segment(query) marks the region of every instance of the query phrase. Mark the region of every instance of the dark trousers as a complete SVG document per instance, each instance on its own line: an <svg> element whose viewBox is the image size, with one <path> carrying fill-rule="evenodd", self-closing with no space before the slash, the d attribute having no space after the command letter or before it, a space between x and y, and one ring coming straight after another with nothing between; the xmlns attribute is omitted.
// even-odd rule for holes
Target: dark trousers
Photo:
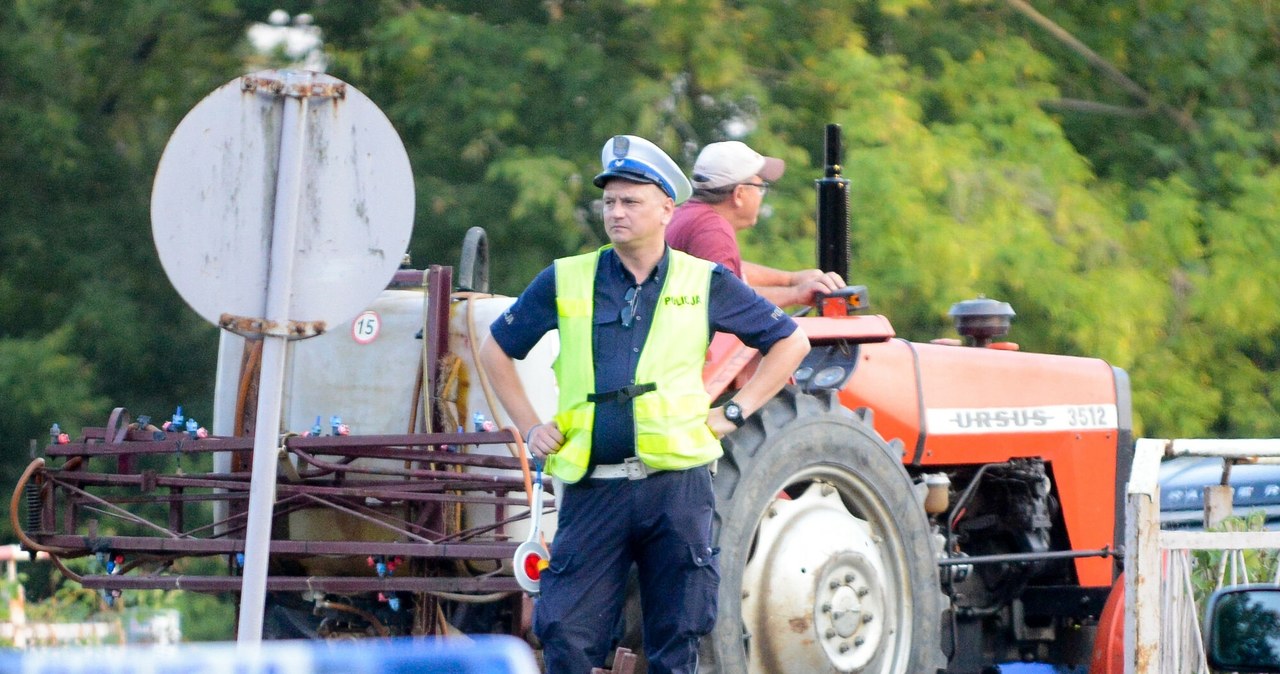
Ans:
<svg viewBox="0 0 1280 674"><path fill-rule="evenodd" d="M717 553L710 546L714 498L709 470L703 467L681 471L656 473L643 480L590 480L567 486L558 515L558 527L552 544L550 566L541 576L541 593L535 604L534 631L542 643L548 674L589 674L592 667L602 667L613 645L613 636L625 599L628 573L633 562L638 568L644 626L645 652L651 674L695 674L699 639L714 627L719 576Z"/></svg>

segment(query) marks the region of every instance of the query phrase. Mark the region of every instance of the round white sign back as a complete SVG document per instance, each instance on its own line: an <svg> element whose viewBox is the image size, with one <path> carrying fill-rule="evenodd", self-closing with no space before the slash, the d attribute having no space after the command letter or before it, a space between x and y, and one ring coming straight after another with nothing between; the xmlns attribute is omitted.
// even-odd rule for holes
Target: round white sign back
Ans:
<svg viewBox="0 0 1280 674"><path fill-rule="evenodd" d="M167 145L157 170L152 196L153 234L162 265L176 289L198 314L216 325L227 315L248 320L264 318L279 177L286 171L298 171L297 214L286 313L281 319L335 328L367 306L389 281L402 260L411 234L414 206L413 180L408 158L397 133L377 106L353 87L326 74L266 71L241 77L215 90L183 119ZM281 156L284 107L306 99L300 118L301 161Z"/></svg>

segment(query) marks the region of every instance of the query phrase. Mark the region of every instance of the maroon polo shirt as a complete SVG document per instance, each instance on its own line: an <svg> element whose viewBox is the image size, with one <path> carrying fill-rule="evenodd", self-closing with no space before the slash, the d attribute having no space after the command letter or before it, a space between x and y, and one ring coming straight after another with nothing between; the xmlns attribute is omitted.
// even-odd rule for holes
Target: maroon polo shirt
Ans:
<svg viewBox="0 0 1280 674"><path fill-rule="evenodd" d="M666 242L673 248L701 258L721 264L739 278L743 278L741 256L733 226L709 205L702 202L690 200L677 207L665 233Z"/></svg>

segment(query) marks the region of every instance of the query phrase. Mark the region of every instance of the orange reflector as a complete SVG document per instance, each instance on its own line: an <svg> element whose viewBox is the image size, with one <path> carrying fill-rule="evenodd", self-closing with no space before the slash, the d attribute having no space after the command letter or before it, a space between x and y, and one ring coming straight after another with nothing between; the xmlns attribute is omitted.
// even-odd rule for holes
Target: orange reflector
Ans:
<svg viewBox="0 0 1280 674"><path fill-rule="evenodd" d="M848 316L850 313L850 304L845 297L824 297L818 306L819 316L829 317L834 316Z"/></svg>

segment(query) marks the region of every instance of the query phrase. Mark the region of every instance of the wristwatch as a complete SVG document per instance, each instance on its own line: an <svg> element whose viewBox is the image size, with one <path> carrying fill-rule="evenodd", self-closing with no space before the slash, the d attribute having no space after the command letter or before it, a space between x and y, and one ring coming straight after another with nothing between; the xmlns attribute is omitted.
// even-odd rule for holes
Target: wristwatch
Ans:
<svg viewBox="0 0 1280 674"><path fill-rule="evenodd" d="M731 400L724 404L723 409L724 415L726 419L734 424L738 427L742 427L746 420L740 405L734 401Z"/></svg>

